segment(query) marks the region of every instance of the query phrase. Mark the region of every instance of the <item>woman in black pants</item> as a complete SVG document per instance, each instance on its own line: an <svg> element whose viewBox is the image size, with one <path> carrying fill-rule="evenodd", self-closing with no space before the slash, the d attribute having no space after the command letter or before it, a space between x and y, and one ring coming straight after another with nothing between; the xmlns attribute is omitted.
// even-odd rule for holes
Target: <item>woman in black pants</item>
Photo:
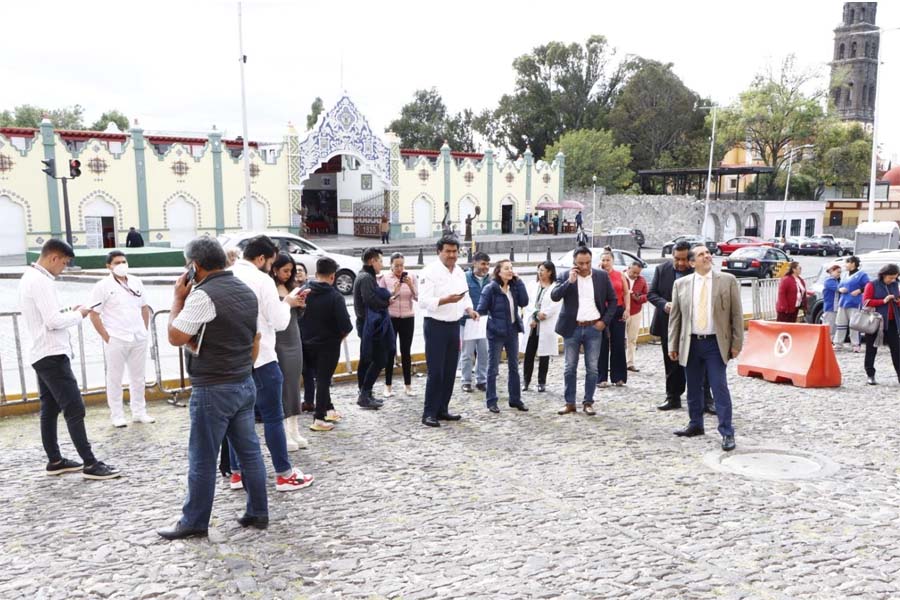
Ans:
<svg viewBox="0 0 900 600"><path fill-rule="evenodd" d="M890 263L885 265L879 270L877 278L866 285L863 295L863 308L872 308L882 316L882 331L878 333L865 335L865 351L864 366L868 385L876 385L875 374L875 359L878 349L878 345L888 346L896 375L900 380L900 309L900 287L897 282L900 269L897 264Z"/></svg>
<svg viewBox="0 0 900 600"><path fill-rule="evenodd" d="M402 253L397 252L391 255L390 269L382 278L381 285L389 290L393 290L397 282L401 282L398 295L391 301L388 308L395 333L399 336L399 345L406 396L415 396L415 391L411 385L411 347L415 326L415 303L418 299L418 288L416 276L405 271L405 258ZM384 394L386 398L393 396L392 386L393 362L385 368L385 379Z"/></svg>
<svg viewBox="0 0 900 600"><path fill-rule="evenodd" d="M532 377L535 357L539 357L537 392L544 392L546 388L546 382L550 357L558 355L558 337L555 331L555 326L561 306L561 302L554 302L550 297L550 292L556 281L556 269L554 263L550 261L545 261L539 265L537 275L538 286L533 307L527 319L529 325L526 329L528 335L525 353L524 366L524 380L523 391L528 391Z"/></svg>

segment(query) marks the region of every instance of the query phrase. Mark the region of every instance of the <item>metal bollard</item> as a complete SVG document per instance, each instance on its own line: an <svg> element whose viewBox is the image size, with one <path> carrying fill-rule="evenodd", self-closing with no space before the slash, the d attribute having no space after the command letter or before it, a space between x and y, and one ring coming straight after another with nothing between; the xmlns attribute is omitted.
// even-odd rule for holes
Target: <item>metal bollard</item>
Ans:
<svg viewBox="0 0 900 600"><path fill-rule="evenodd" d="M421 266L424 265L423 248L419 248L418 256L417 265Z"/></svg>
<svg viewBox="0 0 900 600"><path fill-rule="evenodd" d="M511 261L515 261L514 246L511 246L510 248L509 259Z"/></svg>
<svg viewBox="0 0 900 600"><path fill-rule="evenodd" d="M547 247L546 260L552 262L551 251L550 247Z"/></svg>

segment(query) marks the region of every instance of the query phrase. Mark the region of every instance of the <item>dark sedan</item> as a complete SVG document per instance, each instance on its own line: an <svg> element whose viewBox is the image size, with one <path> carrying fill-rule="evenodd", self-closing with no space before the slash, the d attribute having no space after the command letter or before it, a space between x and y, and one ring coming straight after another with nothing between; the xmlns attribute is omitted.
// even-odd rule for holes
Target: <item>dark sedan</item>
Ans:
<svg viewBox="0 0 900 600"><path fill-rule="evenodd" d="M803 255L814 255L825 256L832 255L837 256L842 254L842 248L829 238L811 237L803 240L800 246L799 253Z"/></svg>
<svg viewBox="0 0 900 600"><path fill-rule="evenodd" d="M788 254L798 254L800 246L804 238L796 237L789 237L786 241L782 242L781 238L769 238L768 241L772 242L774 246Z"/></svg>
<svg viewBox="0 0 900 600"><path fill-rule="evenodd" d="M715 253L717 249L717 245L715 241L709 239L702 236L691 235L679 236L662 246L662 256L664 257L671 254L675 245L682 240L687 241L692 249L698 246L705 245L709 249L711 253Z"/></svg>
<svg viewBox="0 0 900 600"><path fill-rule="evenodd" d="M790 259L784 252L776 248L768 247L746 247L735 250L722 264L722 271L729 273L739 278L746 278L753 277L761 279L766 279L783 276Z"/></svg>

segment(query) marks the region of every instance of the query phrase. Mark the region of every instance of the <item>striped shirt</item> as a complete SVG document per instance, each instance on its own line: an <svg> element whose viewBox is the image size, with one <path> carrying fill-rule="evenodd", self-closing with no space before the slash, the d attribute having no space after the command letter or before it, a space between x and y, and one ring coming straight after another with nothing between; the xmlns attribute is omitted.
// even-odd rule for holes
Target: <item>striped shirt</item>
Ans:
<svg viewBox="0 0 900 600"><path fill-rule="evenodd" d="M66 355L71 357L73 353L69 337L68 329L80 323L83 317L80 312L60 306L54 284L55 277L38 264L33 264L31 268L25 270L19 284L19 307L22 314L26 329L32 339L32 344L28 353L31 365L48 356Z"/></svg>
<svg viewBox="0 0 900 600"><path fill-rule="evenodd" d="M186 299L182 310L172 322L172 326L186 334L192 335L196 335L202 326L207 323L212 321L216 316L216 310L215 305L206 292L200 289L192 289Z"/></svg>

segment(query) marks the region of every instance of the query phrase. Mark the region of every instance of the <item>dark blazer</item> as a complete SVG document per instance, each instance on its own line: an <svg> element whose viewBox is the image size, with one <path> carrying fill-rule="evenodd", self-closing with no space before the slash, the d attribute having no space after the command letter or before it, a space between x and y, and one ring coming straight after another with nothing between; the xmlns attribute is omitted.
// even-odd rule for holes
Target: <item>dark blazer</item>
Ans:
<svg viewBox="0 0 900 600"><path fill-rule="evenodd" d="M489 317L487 324L487 335L489 339L504 338L513 333L524 333L524 327L518 309L528 305L528 294L525 285L519 277L510 282L510 289L515 305L515 322L511 321L509 301L506 295L496 281L491 281L480 292L480 298L477 309L480 315Z"/></svg>
<svg viewBox="0 0 900 600"><path fill-rule="evenodd" d="M570 283L568 273L559 278L556 286L551 292L551 300L556 301L563 301L555 331L562 337L570 337L575 330L579 305L578 287L577 283ZM616 294L608 275L604 270L592 269L592 277L594 288L594 300L603 321L609 327L615 315L617 304Z"/></svg>
<svg viewBox="0 0 900 600"><path fill-rule="evenodd" d="M659 265L656 269L647 297L648 301L655 307L654 315L650 327L650 334L664 339L668 339L669 314L664 311L666 303L671 302L674 286L676 279L674 265L671 260ZM689 267L682 276L692 274L694 270Z"/></svg>

